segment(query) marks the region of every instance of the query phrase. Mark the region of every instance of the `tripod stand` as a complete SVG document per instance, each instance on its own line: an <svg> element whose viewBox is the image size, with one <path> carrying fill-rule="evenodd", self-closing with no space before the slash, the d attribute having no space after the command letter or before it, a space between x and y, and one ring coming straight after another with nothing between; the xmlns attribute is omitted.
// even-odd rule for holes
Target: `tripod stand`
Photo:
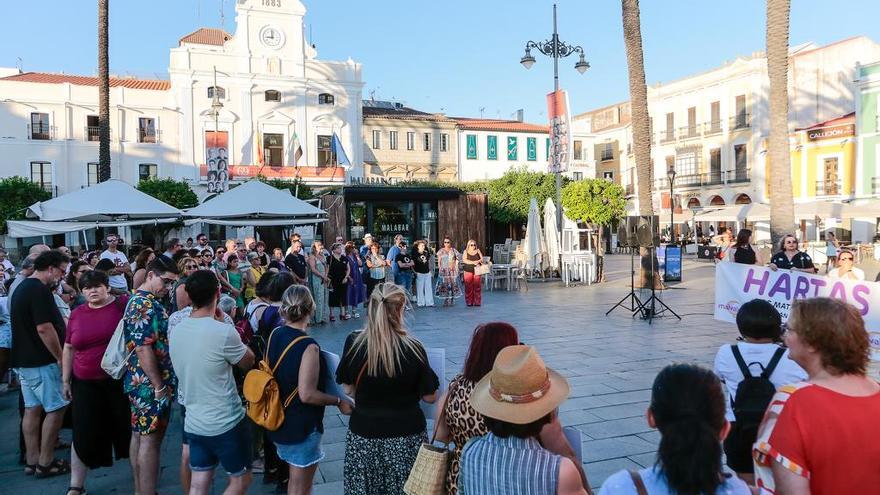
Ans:
<svg viewBox="0 0 880 495"><path fill-rule="evenodd" d="M651 324L655 317L662 317L663 313L668 311L679 320L681 320L680 316L659 298L656 296L656 282L655 277L659 275L657 267L655 251L656 247L649 247L647 252L650 259L650 265L651 271L650 284L651 296L640 304L634 311L634 317L636 312L641 313L641 319L646 320ZM657 304L662 307L658 310Z"/></svg>
<svg viewBox="0 0 880 495"><path fill-rule="evenodd" d="M635 292L634 281L635 274L634 261L635 252L631 250L631 277L630 292L625 296L610 309L606 313L606 317L617 308L620 307L627 309L634 314L642 305L642 303ZM625 307L624 305L625 301L629 303Z"/></svg>

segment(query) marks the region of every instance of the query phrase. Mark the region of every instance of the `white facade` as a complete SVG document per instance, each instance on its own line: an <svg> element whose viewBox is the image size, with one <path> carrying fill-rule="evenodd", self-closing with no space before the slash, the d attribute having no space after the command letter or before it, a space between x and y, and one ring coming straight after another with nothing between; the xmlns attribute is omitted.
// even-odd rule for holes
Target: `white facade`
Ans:
<svg viewBox="0 0 880 495"><path fill-rule="evenodd" d="M110 97L112 176L136 184L143 173L188 180L200 197L205 194L205 135L216 128L227 135L232 180L245 180L256 175L293 179L297 177L314 184L343 183L347 176L362 177L361 96L361 65L353 61L331 62L316 60L316 51L305 43L303 28L304 7L299 1L269 2L261 0L238 0L235 35L212 29L201 29L181 39L180 45L170 50L169 81L151 81L113 78ZM0 154L5 158L0 166L0 176L21 175L45 182L58 194L89 185L95 178L96 168L87 164L97 162L96 122L98 93L95 78L52 74L24 73L0 78ZM319 138L324 145L335 132L353 166L350 170L325 165L332 153L318 153ZM256 141L267 147L266 135L273 136L278 167L268 167L269 156L264 152L266 166L260 171ZM223 106L215 123L208 88L214 86L215 69ZM295 132L305 153L294 168L292 141ZM29 126L33 118L35 123L36 135Z"/></svg>
<svg viewBox="0 0 880 495"><path fill-rule="evenodd" d="M668 202L667 164L674 164L677 176L675 182L676 205L683 208L740 202L767 202L766 171L766 140L769 134L769 84L765 54L757 53L749 57L739 58L718 68L671 82L648 86L649 115L652 119L653 194L655 211ZM880 45L865 37L855 37L820 47L811 43L790 48L789 91L789 131L845 115L855 110L856 90L855 85L857 61L880 59ZM622 175L629 176L632 160L630 155L620 161ZM637 196L632 196L631 211L637 211ZM606 139L596 134L595 139Z"/></svg>
<svg viewBox="0 0 880 495"><path fill-rule="evenodd" d="M459 119L459 126L457 131L458 149L459 179L464 182L480 181L498 178L512 168L525 168L532 171L544 172L548 171L548 144L549 140L547 128L515 121L485 121L481 119ZM495 143L494 157L489 151L493 139ZM532 154L529 146L534 146ZM510 153L514 148L516 153Z"/></svg>

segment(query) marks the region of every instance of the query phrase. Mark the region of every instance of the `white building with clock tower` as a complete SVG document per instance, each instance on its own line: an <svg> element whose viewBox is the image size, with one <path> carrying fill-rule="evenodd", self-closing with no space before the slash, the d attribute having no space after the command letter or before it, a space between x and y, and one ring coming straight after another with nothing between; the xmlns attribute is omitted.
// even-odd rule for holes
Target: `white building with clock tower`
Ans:
<svg viewBox="0 0 880 495"><path fill-rule="evenodd" d="M236 27L232 34L213 28L201 28L181 38L178 46L171 48L167 80L148 80L124 77L110 78L112 176L133 183L153 175L187 180L200 197L205 197L208 174L206 150L208 144L228 147L230 182L242 181L258 175L292 180L297 178L314 185L343 184L351 177L363 177L361 100L362 96L361 65L352 61L319 61L316 49L306 43L303 24L306 8L297 0L237 0ZM97 180L97 77L0 69L0 170L0 176L25 176L58 194L89 186ZM341 166L331 142L336 135L352 167ZM212 109L215 93L222 106L216 114ZM112 68L122 64L111 60Z"/></svg>

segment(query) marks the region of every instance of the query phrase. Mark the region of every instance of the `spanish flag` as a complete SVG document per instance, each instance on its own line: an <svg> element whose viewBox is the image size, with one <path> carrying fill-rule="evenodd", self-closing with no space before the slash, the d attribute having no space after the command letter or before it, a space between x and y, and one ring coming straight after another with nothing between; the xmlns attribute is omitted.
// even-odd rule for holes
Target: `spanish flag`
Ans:
<svg viewBox="0 0 880 495"><path fill-rule="evenodd" d="M256 134L257 162L261 167L264 166L264 154L261 135L258 131Z"/></svg>

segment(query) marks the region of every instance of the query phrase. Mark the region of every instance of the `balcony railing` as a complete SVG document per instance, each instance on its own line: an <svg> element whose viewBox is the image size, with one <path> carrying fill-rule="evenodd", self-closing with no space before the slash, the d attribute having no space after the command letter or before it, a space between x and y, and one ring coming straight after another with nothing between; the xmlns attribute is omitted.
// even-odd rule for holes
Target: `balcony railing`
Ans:
<svg viewBox="0 0 880 495"><path fill-rule="evenodd" d="M600 160L603 161L613 160L614 158L613 150L602 150L601 154L600 155Z"/></svg>
<svg viewBox="0 0 880 495"><path fill-rule="evenodd" d="M842 181L843 180L839 179L831 182L821 181L817 181L816 183L815 196L835 196L841 194L843 190Z"/></svg>
<svg viewBox="0 0 880 495"><path fill-rule="evenodd" d="M703 123L703 135L705 136L719 134L722 132L721 120L714 120Z"/></svg>
<svg viewBox="0 0 880 495"><path fill-rule="evenodd" d="M675 141L675 131L671 129L664 131L661 132L660 139L660 143L666 143L670 142Z"/></svg>
<svg viewBox="0 0 880 495"><path fill-rule="evenodd" d="M138 129L138 142L141 143L153 143L153 144L161 142L161 130Z"/></svg>
<svg viewBox="0 0 880 495"><path fill-rule="evenodd" d="M91 142L98 142L100 139L100 127L96 126L86 126L84 132L85 140ZM112 139L112 128L109 130L111 139Z"/></svg>
<svg viewBox="0 0 880 495"><path fill-rule="evenodd" d="M737 183L750 182L750 170L745 167L742 167L732 170L722 172L726 175L725 179L724 179L726 183Z"/></svg>
<svg viewBox="0 0 880 495"><path fill-rule="evenodd" d="M703 187L750 182L750 176L749 169L741 169L722 171L717 170L707 173L677 175L674 184L675 188L684 188ZM669 182L667 177L654 179L654 190L669 190Z"/></svg>
<svg viewBox="0 0 880 495"><path fill-rule="evenodd" d="M697 125L692 125L678 128L678 135L680 140L692 139L700 136L699 129Z"/></svg>
<svg viewBox="0 0 880 495"><path fill-rule="evenodd" d="M733 131L739 130L746 129L750 128L751 115L747 113L740 113L730 118L730 130Z"/></svg>
<svg viewBox="0 0 880 495"><path fill-rule="evenodd" d="M28 134L28 139L35 140L55 140L56 127L46 124L38 123L36 124L28 124L27 128Z"/></svg>

